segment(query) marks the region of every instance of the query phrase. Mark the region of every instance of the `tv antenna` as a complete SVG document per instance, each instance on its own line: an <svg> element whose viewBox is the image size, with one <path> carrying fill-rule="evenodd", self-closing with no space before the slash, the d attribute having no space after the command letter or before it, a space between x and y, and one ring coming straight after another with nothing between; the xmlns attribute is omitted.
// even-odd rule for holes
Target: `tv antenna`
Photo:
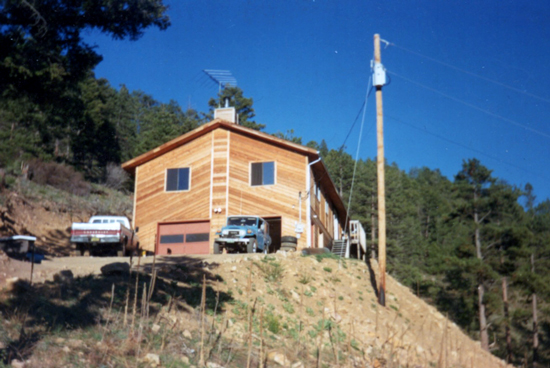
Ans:
<svg viewBox="0 0 550 368"><path fill-rule="evenodd" d="M228 70L218 70L206 69L202 71L211 79L218 84L219 92L227 86L237 86L237 80L233 77L231 72Z"/></svg>

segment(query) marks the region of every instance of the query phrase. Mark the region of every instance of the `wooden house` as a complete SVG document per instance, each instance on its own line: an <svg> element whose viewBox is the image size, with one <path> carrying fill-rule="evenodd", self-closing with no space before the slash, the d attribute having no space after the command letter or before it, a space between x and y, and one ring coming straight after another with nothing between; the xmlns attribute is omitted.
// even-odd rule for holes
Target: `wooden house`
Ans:
<svg viewBox="0 0 550 368"><path fill-rule="evenodd" d="M135 176L135 183L133 225L138 228L142 249L162 254L203 254L212 253L215 234L223 226L228 215L259 215L268 221L273 242L272 251L279 249L281 236L289 235L298 237L298 248L315 247L331 247L333 240L340 238L347 218L346 209L317 151L311 148L284 140L237 124L234 108L216 109L214 120L133 159L123 164L123 169Z"/></svg>

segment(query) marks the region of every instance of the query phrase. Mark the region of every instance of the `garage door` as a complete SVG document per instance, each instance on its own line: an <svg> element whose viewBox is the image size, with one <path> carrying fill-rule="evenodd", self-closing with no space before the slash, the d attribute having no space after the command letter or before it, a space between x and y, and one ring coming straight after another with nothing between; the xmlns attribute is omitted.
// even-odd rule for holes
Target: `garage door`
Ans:
<svg viewBox="0 0 550 368"><path fill-rule="evenodd" d="M210 254L210 244L209 240L210 226L209 220L202 222L175 223L159 224L158 241L156 249L156 253L160 255L175 254Z"/></svg>

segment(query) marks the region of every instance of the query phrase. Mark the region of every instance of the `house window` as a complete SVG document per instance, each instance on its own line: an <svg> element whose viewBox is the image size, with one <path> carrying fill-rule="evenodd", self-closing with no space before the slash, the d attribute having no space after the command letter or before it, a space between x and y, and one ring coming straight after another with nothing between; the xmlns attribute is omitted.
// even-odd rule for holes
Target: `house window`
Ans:
<svg viewBox="0 0 550 368"><path fill-rule="evenodd" d="M163 244L182 243L183 243L184 239L184 235L182 234L177 234L173 235L162 235L160 238L160 243Z"/></svg>
<svg viewBox="0 0 550 368"><path fill-rule="evenodd" d="M166 180L166 191L184 191L189 190L190 186L190 168L178 168L176 169L167 169Z"/></svg>
<svg viewBox="0 0 550 368"><path fill-rule="evenodd" d="M270 185L275 184L275 162L262 162L258 163L251 163L251 186Z"/></svg>

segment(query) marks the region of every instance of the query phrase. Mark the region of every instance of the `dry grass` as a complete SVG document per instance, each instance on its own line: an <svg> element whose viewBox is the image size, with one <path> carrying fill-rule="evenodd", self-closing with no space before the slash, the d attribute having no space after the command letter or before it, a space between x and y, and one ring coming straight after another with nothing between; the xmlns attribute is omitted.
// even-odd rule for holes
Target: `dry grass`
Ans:
<svg viewBox="0 0 550 368"><path fill-rule="evenodd" d="M337 260L323 259L321 265L311 267L313 259L296 257L290 260L259 256L243 262L240 273L233 272L231 264L206 267L201 263L166 265L160 261L129 276L78 278L68 285L47 284L31 286L21 284L13 291L0 293L0 362L6 364L13 359L29 360L28 367L56 367L60 366L91 367L140 367L151 366L144 360L149 353L158 354L162 367L179 367L202 366L210 361L225 367L270 367L275 365L267 359L275 353L283 354L288 364L300 362L306 367L433 367L450 368L469 367L472 362L481 363L471 342L442 319L426 318L416 323L407 323L401 315L405 308L390 293L388 300L395 308L363 309L361 314L349 314L351 292L365 296L368 283L354 290L352 282L363 274L362 263L347 261L347 269L332 272L341 282L326 281L323 266L338 270ZM284 276L274 279L266 276L262 267L252 267L252 260L258 264L278 263L285 268ZM433 351L419 349L416 341L427 344ZM301 283L305 270L308 274L307 283ZM485 368L497 366L484 363Z"/></svg>

